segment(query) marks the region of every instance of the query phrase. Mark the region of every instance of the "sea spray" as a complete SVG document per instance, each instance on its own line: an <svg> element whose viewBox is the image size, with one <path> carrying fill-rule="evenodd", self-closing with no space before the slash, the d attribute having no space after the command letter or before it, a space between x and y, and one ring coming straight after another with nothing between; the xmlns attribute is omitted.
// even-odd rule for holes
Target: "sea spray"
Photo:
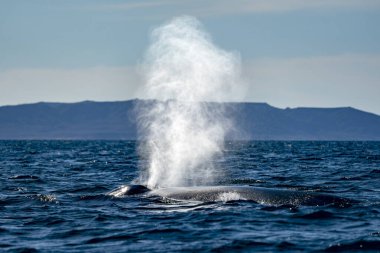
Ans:
<svg viewBox="0 0 380 253"><path fill-rule="evenodd" d="M239 59L236 54L224 51L213 44L210 37L203 29L202 24L196 19L187 15L175 18L152 32L152 43L147 52L144 65L146 80L144 90L145 95L153 100L143 103L138 107L139 119L139 130L142 140L140 148L144 154L148 155L147 169L142 176L142 183L151 188L174 186L184 186L207 185L212 184L218 173L214 161L215 157L222 154L224 138L231 126L231 122L225 115L225 109L223 104L206 102L206 101L219 102L224 101L230 94L239 74Z"/></svg>

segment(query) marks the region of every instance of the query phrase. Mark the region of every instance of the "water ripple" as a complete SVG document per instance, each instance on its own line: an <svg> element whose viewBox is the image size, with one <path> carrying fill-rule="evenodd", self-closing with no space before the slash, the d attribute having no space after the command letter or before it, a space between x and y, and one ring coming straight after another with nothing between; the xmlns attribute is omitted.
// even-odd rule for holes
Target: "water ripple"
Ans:
<svg viewBox="0 0 380 253"><path fill-rule="evenodd" d="M144 168L144 161L139 161L135 142L123 141L0 141L0 252L98 252L106 250L110 252L136 251L140 252L203 251L207 252L244 251L271 252L275 251L292 252L315 251L341 252L352 251L380 251L380 197L379 190L380 168L380 142L231 142L226 144L223 158L217 156L215 161L223 170L222 176L216 184L231 185L249 185L327 193L356 200L354 204L339 206L308 207L287 205L275 206L265 206L252 201L245 201L234 198L226 198L224 202L210 203L175 201L158 197L132 196L115 198L106 194L110 191L135 179Z"/></svg>

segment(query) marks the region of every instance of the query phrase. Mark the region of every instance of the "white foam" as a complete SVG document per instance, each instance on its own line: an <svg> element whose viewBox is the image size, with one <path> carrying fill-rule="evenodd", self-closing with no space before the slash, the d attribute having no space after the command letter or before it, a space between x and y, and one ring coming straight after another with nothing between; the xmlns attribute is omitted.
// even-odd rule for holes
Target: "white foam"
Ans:
<svg viewBox="0 0 380 253"><path fill-rule="evenodd" d="M235 192L223 192L225 193L221 193L218 197L218 200L224 202L232 201L237 200L245 200L245 199L241 197L239 193Z"/></svg>
<svg viewBox="0 0 380 253"><path fill-rule="evenodd" d="M123 197L130 188L130 186L122 186L117 189L107 194L107 195L115 197Z"/></svg>

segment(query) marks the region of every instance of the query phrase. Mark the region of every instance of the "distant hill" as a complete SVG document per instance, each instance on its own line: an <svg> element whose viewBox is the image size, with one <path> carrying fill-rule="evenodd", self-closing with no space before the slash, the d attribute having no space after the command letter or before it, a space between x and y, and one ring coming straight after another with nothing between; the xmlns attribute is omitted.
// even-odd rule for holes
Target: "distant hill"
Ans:
<svg viewBox="0 0 380 253"><path fill-rule="evenodd" d="M236 103L237 112L237 118L236 122L241 122L237 129L243 133L243 139L270 140L380 140L380 116L349 107L335 108L307 108L281 109L273 107L267 104L247 103Z"/></svg>
<svg viewBox="0 0 380 253"><path fill-rule="evenodd" d="M0 139L113 139L132 140L137 139L135 106L136 102L145 102L140 100L132 100L120 102L94 102L88 101L77 103L41 103L12 106L0 106ZM235 130L229 135L229 139L258 140L380 140L380 116L355 109L350 107L338 108L307 108L281 109L273 107L265 103L227 103L228 113L233 116L235 124Z"/></svg>

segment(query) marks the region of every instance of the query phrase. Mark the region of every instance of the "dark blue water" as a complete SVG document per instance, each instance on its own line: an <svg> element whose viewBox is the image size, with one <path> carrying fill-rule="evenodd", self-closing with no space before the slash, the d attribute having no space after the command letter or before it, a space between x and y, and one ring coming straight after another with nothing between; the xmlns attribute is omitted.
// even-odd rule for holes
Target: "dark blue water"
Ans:
<svg viewBox="0 0 380 253"><path fill-rule="evenodd" d="M0 146L0 252L114 252L138 251L145 252L202 251L208 252L249 251L265 252L282 251L294 252L313 251L358 251L365 250L380 252L380 142L236 142L227 144L224 158L217 161L225 170L218 184L246 185L321 192L358 200L356 204L342 207L332 205L320 207L288 206L266 206L246 201L207 203L168 202L156 197L133 196L116 198L105 194L121 185L130 183L138 174L140 165L135 142L81 141L1 141Z"/></svg>

